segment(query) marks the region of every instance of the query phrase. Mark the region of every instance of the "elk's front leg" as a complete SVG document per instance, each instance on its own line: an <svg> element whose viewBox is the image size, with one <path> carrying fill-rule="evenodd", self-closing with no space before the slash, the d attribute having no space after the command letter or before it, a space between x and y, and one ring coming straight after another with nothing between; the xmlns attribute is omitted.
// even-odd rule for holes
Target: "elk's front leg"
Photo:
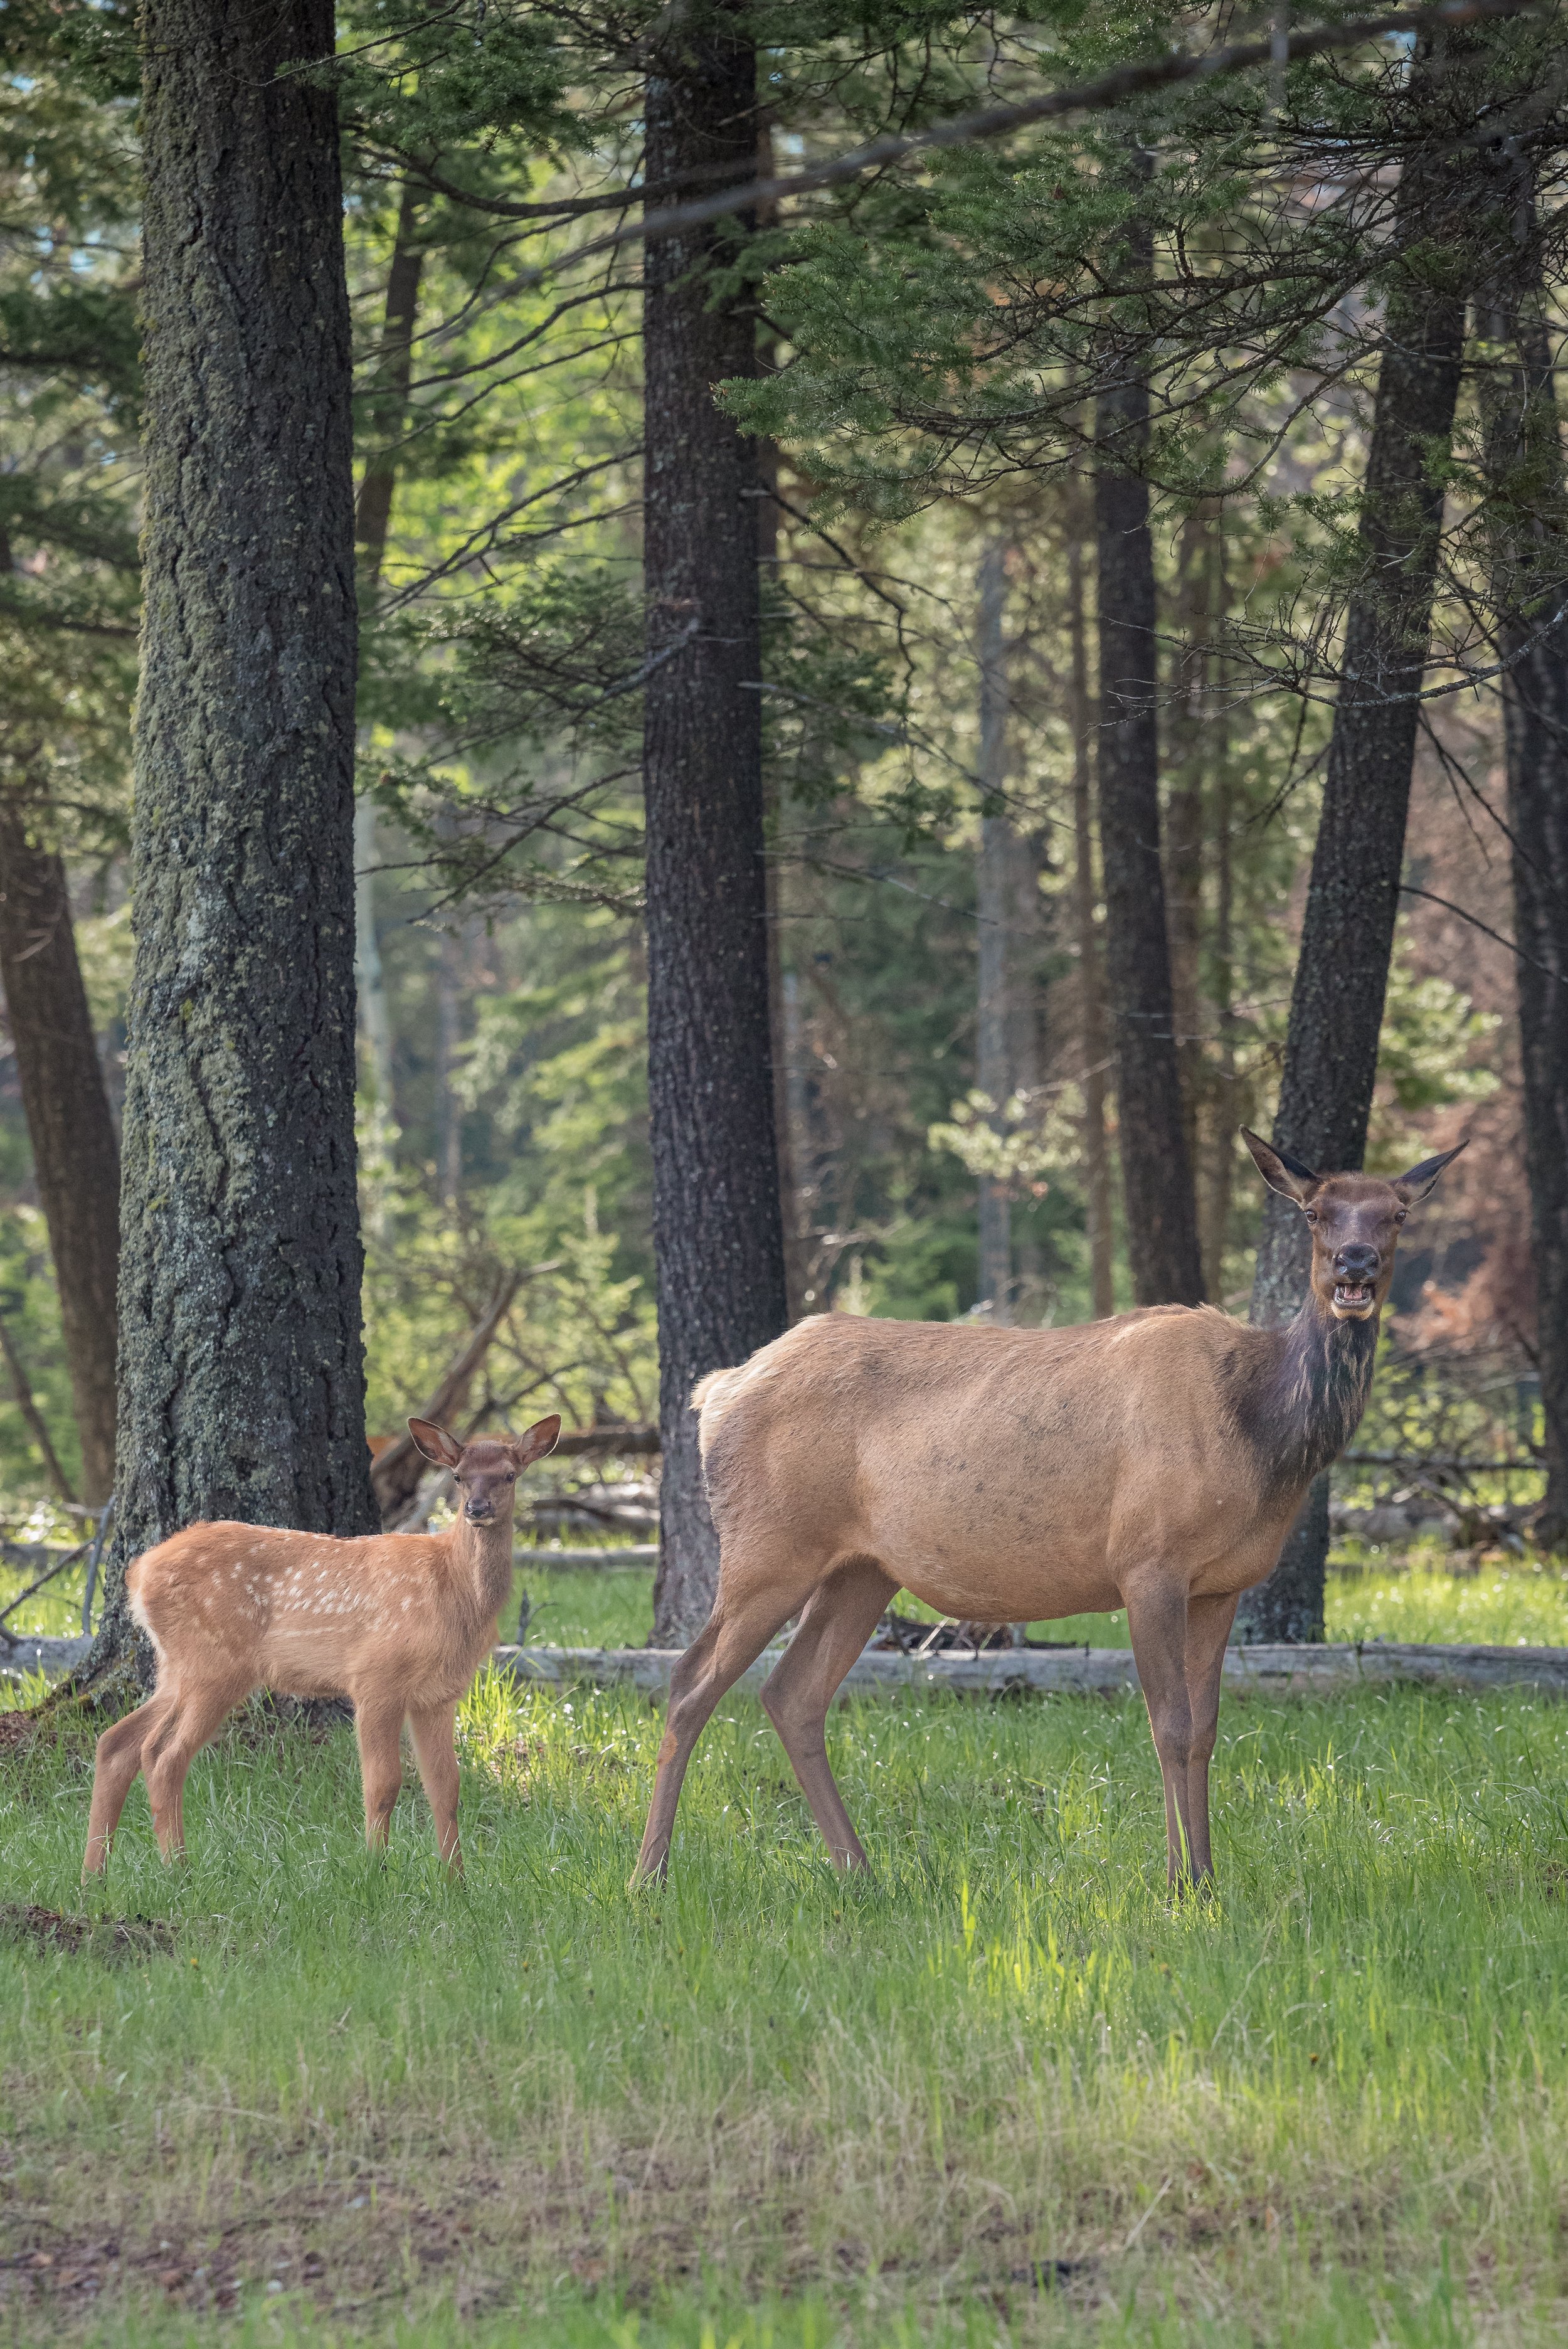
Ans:
<svg viewBox="0 0 1568 2349"><path fill-rule="evenodd" d="M1172 1888L1191 1878L1194 1857L1190 1796L1190 1773L1193 1745L1193 1723L1185 1670L1188 1611L1185 1588L1151 1568L1141 1576L1123 1582L1130 1638L1163 1780L1168 1842L1168 1878Z"/></svg>
<svg viewBox="0 0 1568 2349"><path fill-rule="evenodd" d="M384 1849L387 1842L391 1816L400 1791L402 1769L400 1745L403 1713L401 1703L392 1704L367 1700L356 1704L356 1730L361 1764L365 1809L366 1846L372 1850Z"/></svg>
<svg viewBox="0 0 1568 2349"><path fill-rule="evenodd" d="M458 1823L459 1776L454 1741L455 1704L445 1704L409 1713L409 1727L423 1785L434 1820L439 1853L451 1874L461 1875L462 1862Z"/></svg>

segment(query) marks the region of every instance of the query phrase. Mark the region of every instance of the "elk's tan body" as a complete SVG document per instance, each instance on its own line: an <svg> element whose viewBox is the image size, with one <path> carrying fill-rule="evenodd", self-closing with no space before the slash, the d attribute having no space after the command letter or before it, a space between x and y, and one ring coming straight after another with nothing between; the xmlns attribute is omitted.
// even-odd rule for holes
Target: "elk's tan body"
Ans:
<svg viewBox="0 0 1568 2349"><path fill-rule="evenodd" d="M1171 1878L1211 1872L1208 1787L1224 1649L1240 1592L1268 1575L1313 1477L1344 1449L1365 1405L1399 1226L1454 1152L1389 1183L1357 1174L1321 1176L1246 1136L1264 1179L1300 1205L1313 1231L1312 1277L1301 1312L1286 1330L1253 1329L1208 1308L1157 1307L1063 1330L1011 1330L819 1316L696 1387L704 1464L721 1552L718 1595L709 1621L677 1665L638 1877L664 1870L686 1760L716 1702L793 1615L799 1626L762 1694L835 1860L851 1868L866 1859L825 1759L827 1705L899 1587L947 1614L974 1620L1022 1621L1124 1608L1164 1781Z"/></svg>
<svg viewBox="0 0 1568 2349"><path fill-rule="evenodd" d="M1189 1596L1240 1591L1269 1571L1301 1496L1266 1495L1261 1469L1237 1460L1224 1391L1240 1352L1273 1342L1212 1309L1154 1308L1059 1331L863 1320L836 1314L804 1321L736 1371L713 1375L698 1388L703 1456L722 1543L743 1547L782 1521L799 1549L877 1558L897 1584L948 1616L1017 1622L1119 1608L1129 1568L1146 1557L1182 1556Z"/></svg>
<svg viewBox="0 0 1568 2349"><path fill-rule="evenodd" d="M259 1686L300 1697L345 1696L353 1702L362 1765L367 1842L384 1844L401 1781L400 1735L407 1718L444 1859L459 1868L454 1712L494 1640L498 1612L511 1590L515 1475L554 1444L561 1423L551 1417L517 1441L482 1438L464 1445L430 1423L410 1422L421 1452L455 1475L464 1505L445 1533L346 1539L225 1521L192 1524L133 1561L126 1575L130 1610L154 1647L158 1680L151 1698L99 1738L84 1875L102 1872L130 1785L144 1771L159 1842L166 1859L183 1851L182 1789L191 1761L233 1708Z"/></svg>

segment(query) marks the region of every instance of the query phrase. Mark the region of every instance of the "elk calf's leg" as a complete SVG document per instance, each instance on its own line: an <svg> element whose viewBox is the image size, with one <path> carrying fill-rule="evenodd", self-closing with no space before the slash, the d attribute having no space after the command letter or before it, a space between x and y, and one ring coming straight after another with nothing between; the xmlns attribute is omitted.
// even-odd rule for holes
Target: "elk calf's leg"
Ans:
<svg viewBox="0 0 1568 2349"><path fill-rule="evenodd" d="M1192 1863L1192 1832L1189 1804L1189 1775L1192 1747L1192 1718L1185 1671L1188 1603L1183 1588L1152 1573L1122 1583L1131 1643L1163 1780L1168 1842L1168 1877L1172 1887L1190 1878Z"/></svg>
<svg viewBox="0 0 1568 2349"><path fill-rule="evenodd" d="M673 1670L665 1735L659 1750L654 1795L633 1882L634 1886L664 1874L686 1770L696 1742L719 1700L756 1659L784 1622L799 1609L811 1585L799 1576L785 1587L764 1577L752 1578L752 1588L738 1601L727 1595L725 1569L721 1562L720 1593L713 1615Z"/></svg>
<svg viewBox="0 0 1568 2349"><path fill-rule="evenodd" d="M411 1735L425 1792L432 1813L440 1857L453 1874L461 1874L462 1865L458 1822L459 1775L454 1742L455 1705L443 1705L422 1711L411 1711L408 1717Z"/></svg>
<svg viewBox="0 0 1568 2349"><path fill-rule="evenodd" d="M848 1871L864 1868L869 1863L831 1774L825 1745L825 1721L830 1702L899 1586L874 1560L860 1559L838 1568L811 1594L790 1645L761 1691L761 1702L778 1733L836 1866Z"/></svg>
<svg viewBox="0 0 1568 2349"><path fill-rule="evenodd" d="M219 1685L182 1692L172 1701L169 1712L143 1743L142 1763L157 1838L165 1861L185 1857L181 1799L189 1768L196 1754L211 1739L233 1706L249 1691Z"/></svg>
<svg viewBox="0 0 1568 2349"><path fill-rule="evenodd" d="M170 1698L155 1694L104 1732L97 1741L94 1778L88 1838L83 1865L83 1879L102 1873L108 1866L112 1841L131 1786L141 1769L143 1752L147 1740L169 1711Z"/></svg>
<svg viewBox="0 0 1568 2349"><path fill-rule="evenodd" d="M1193 1874L1200 1880L1212 1877L1209 1804L1209 1768L1215 1746L1224 1653L1237 1604L1237 1593L1210 1595L1188 1600L1184 1667L1191 1719L1191 1744L1188 1769L1188 1800Z"/></svg>
<svg viewBox="0 0 1568 2349"><path fill-rule="evenodd" d="M391 1818L401 1786L402 1768L400 1744L403 1717L403 1707L365 1701L356 1703L356 1729L361 1767L367 1847L374 1851L386 1848Z"/></svg>

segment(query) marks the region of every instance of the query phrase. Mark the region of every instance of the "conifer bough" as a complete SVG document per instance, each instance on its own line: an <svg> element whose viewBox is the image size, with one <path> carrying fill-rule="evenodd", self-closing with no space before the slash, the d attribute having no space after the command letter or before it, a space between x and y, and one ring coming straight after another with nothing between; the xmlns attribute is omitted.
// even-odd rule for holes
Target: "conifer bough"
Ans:
<svg viewBox="0 0 1568 2349"><path fill-rule="evenodd" d="M1156 57L1119 67L1095 78L1015 102L975 109L909 133L891 134L796 172L759 179L652 212L579 247L570 257L576 262L631 242L656 242L744 211L844 184L918 154L999 137L1034 123L1079 112L1106 111L1145 93L1361 46L1387 35L1433 33L1536 12L1542 0L1443 0L1443 5L1416 9L1398 9L1292 33L1283 41L1274 33L1202 52L1173 48Z"/></svg>

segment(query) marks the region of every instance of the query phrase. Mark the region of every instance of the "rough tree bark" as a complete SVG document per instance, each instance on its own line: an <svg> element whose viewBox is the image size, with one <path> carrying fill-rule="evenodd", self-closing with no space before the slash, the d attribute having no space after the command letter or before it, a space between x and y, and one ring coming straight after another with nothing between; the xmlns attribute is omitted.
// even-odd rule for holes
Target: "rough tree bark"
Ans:
<svg viewBox="0 0 1568 2349"><path fill-rule="evenodd" d="M1096 921L1098 895L1094 859L1092 746L1093 720L1088 678L1087 630L1081 547L1075 534L1068 548L1071 720L1073 735L1073 801L1075 854L1073 886L1074 929L1078 974L1080 1043L1085 1111L1083 1138L1093 1316L1107 1319L1114 1310L1111 1182L1106 1102L1108 1048L1100 947Z"/></svg>
<svg viewBox="0 0 1568 2349"><path fill-rule="evenodd" d="M1209 1090L1210 1116L1199 1170L1200 1232L1207 1294L1217 1302L1223 1300L1225 1249L1229 1232L1237 1127L1240 1113L1234 1003L1234 895L1233 833L1235 809L1224 665L1222 657L1212 664L1219 699L1210 725L1208 828L1213 853L1213 918L1209 947L1210 991L1216 1032L1215 1064ZM1211 550L1214 574L1211 610L1220 616L1228 609L1222 521L1217 523Z"/></svg>
<svg viewBox="0 0 1568 2349"><path fill-rule="evenodd" d="M1481 408L1491 536L1492 594L1502 660L1508 826L1510 831L1526 1159L1537 1297L1536 1353L1542 1402L1547 1487L1532 1529L1547 1547L1568 1546L1568 500L1532 190L1526 184L1510 207L1519 232L1491 300L1478 308L1477 327L1492 349L1481 374Z"/></svg>
<svg viewBox="0 0 1568 2349"><path fill-rule="evenodd" d="M118 1143L78 962L64 864L43 832L46 811L16 793L0 793L0 970L41 1205L48 1229L82 1458L82 1498L100 1506L113 1489L116 1416L116 1289L119 1255L119 1167Z"/></svg>
<svg viewBox="0 0 1568 2349"><path fill-rule="evenodd" d="M1107 986L1112 1032L1128 1252L1136 1303L1201 1303L1203 1296L1194 1191L1182 1110L1161 844L1159 780L1157 616L1148 487L1140 473L1150 439L1149 378L1136 362L1127 362L1097 400L1095 492L1099 657L1099 777ZM1127 236L1133 270L1148 269L1150 249L1148 222L1134 221Z"/></svg>
<svg viewBox="0 0 1568 2349"><path fill-rule="evenodd" d="M1210 539L1216 523L1211 511L1203 507L1188 516L1180 536L1177 595L1181 642L1171 684L1167 754L1170 775L1164 842L1173 1011L1185 1134L1195 1191L1199 1188L1200 1150L1206 1070L1201 1027L1201 986L1204 864L1204 780L1210 747L1209 658L1212 631ZM1202 1211L1199 1207L1200 1255L1202 1258Z"/></svg>
<svg viewBox="0 0 1568 2349"><path fill-rule="evenodd" d="M662 1431L661 1554L655 1591L655 1640L684 1644L706 1619L717 1584L717 1547L703 1487L690 1388L707 1371L736 1362L786 1327L787 1307L769 1036L761 740L756 453L714 400L715 385L755 371L754 305L743 290L714 294L710 271L734 259L734 231L721 225L650 246L645 264L645 569L647 615L644 771L646 833L649 1076ZM646 94L645 174L650 182L700 186L751 177L757 150L756 58L743 7L710 3L665 19Z"/></svg>
<svg viewBox="0 0 1568 2349"><path fill-rule="evenodd" d="M977 955L976 1083L994 1106L993 1124L1001 1133L1005 1106L1014 1088L1011 931L1015 916L1017 843L1014 827L1005 809L982 813L976 880ZM983 794L998 793L1005 788L1008 695L1005 632L1006 548L999 540L986 546L978 569L979 747L978 779ZM1006 1184L982 1174L977 1185L977 1299L990 1303L994 1320L1004 1325L1012 1319L1013 1284L1010 1196Z"/></svg>
<svg viewBox="0 0 1568 2349"><path fill-rule="evenodd" d="M376 1530L365 1431L355 1150L353 776L356 641L348 313L343 264L336 101L294 67L333 51L331 0L284 0L265 13L212 9L205 0L149 0L144 11L146 422L145 606L133 879L137 936L124 1116L118 1531L96 1671L132 1638L123 1600L124 1561L195 1517L225 1517L353 1534Z"/></svg>
<svg viewBox="0 0 1568 2349"><path fill-rule="evenodd" d="M1470 258L1448 199L1466 169L1446 119L1459 94L1449 72L1432 78L1427 59L1410 86L1413 121L1424 109L1444 119L1405 164L1397 205L1397 233L1406 242L1423 233L1418 264L1390 282L1359 528L1363 571L1347 612L1342 668L1290 1009L1274 1143L1311 1166L1335 1172L1359 1168L1364 1154L1397 912L1422 675L1428 659L1444 496L1443 475L1460 384ZM1250 1640L1322 1639L1328 1526L1328 1478L1318 1478L1269 1580L1242 1598L1237 1632ZM1311 1247L1305 1219L1292 1203L1269 1193L1256 1262L1250 1319L1260 1324L1289 1320L1305 1293Z"/></svg>
<svg viewBox="0 0 1568 2349"><path fill-rule="evenodd" d="M418 241L421 200L412 182L406 182L401 193L386 289L379 364L364 409L365 421L378 433L380 443L366 461L355 507L361 595L374 597L384 564L398 471L397 446L407 415L425 251ZM378 1110L396 1123L393 1037L376 924L377 811L368 798L356 804L355 834L356 976L358 1011Z"/></svg>

